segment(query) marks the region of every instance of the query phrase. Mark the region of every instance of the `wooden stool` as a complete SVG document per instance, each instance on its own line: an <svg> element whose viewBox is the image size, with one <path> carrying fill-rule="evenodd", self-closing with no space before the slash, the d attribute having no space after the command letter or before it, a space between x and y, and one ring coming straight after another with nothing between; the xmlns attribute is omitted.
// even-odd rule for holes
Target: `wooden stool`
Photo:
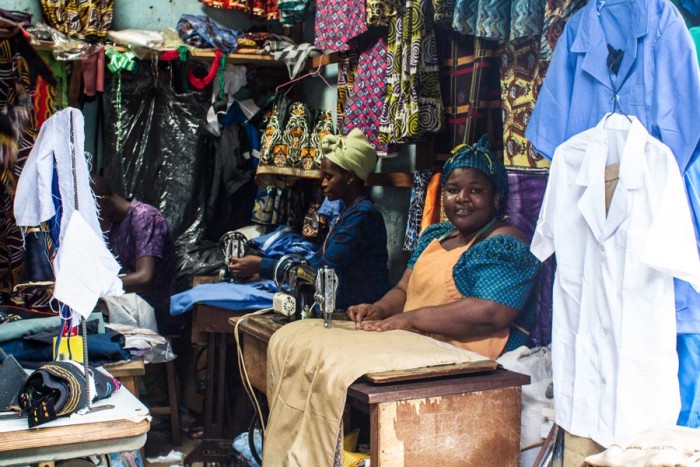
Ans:
<svg viewBox="0 0 700 467"><path fill-rule="evenodd" d="M166 369L168 393L168 406L157 406L148 408L152 415L170 415L171 433L173 444L177 446L181 445L181 438L179 412L179 406L177 394L176 377L176 372L174 359L165 363Z"/></svg>

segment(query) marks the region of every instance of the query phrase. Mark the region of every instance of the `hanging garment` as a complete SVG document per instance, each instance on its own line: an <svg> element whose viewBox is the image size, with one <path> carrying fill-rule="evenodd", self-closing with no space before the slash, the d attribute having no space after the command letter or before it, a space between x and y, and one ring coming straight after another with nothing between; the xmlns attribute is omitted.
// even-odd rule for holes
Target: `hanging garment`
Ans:
<svg viewBox="0 0 700 467"><path fill-rule="evenodd" d="M288 100L280 94L273 108L265 114L264 121L266 128L261 140L260 159L256 175L268 174L320 179L321 175L320 168L321 158L320 141L324 136L334 133L332 116L331 112L315 109L302 102Z"/></svg>
<svg viewBox="0 0 700 467"><path fill-rule="evenodd" d="M368 26L388 26L391 19L399 14L403 6L401 0L366 0L365 8L366 16L366 22Z"/></svg>
<svg viewBox="0 0 700 467"><path fill-rule="evenodd" d="M509 41L541 35L542 27L544 19L544 3L540 0L457 0L453 17L452 26L458 32L490 40Z"/></svg>
<svg viewBox="0 0 700 467"><path fill-rule="evenodd" d="M526 41L506 44L501 57L501 97L503 113L504 164L509 166L522 167L549 167L549 160L538 154L525 137L525 130L527 126L529 117L534 107L539 87L537 80L540 65L546 66L546 62L540 62L539 53L540 39L537 37Z"/></svg>
<svg viewBox="0 0 700 467"><path fill-rule="evenodd" d="M348 42L367 31L367 25L365 21L365 0L318 0L316 4L315 23L315 46L322 49L337 51L346 51L350 49Z"/></svg>
<svg viewBox="0 0 700 467"><path fill-rule="evenodd" d="M110 28L113 18L114 0L41 0L41 7L44 19L53 28L70 36L94 38L104 38Z"/></svg>
<svg viewBox="0 0 700 467"><path fill-rule="evenodd" d="M419 236L421 232L421 222L425 203L428 184L433 174L433 170L416 170L413 175L413 187L411 193L407 218L407 224L403 246L403 250L407 251L411 251L417 246Z"/></svg>
<svg viewBox="0 0 700 467"><path fill-rule="evenodd" d="M385 82L387 46L386 40L380 37L374 42L358 50L357 67L352 83L348 88L347 96L344 105L344 126L341 133L347 134L354 128L360 129L375 149L380 157L386 156L389 151L387 145L381 142L379 138L380 132L379 121L381 116L382 106L386 96L386 86Z"/></svg>
<svg viewBox="0 0 700 467"><path fill-rule="evenodd" d="M84 117L78 109L68 108L58 112L45 122L40 131L34 146L25 165L18 183L14 205L15 218L18 225L31 227L47 221L56 215L56 208L51 188L54 177L54 163L57 173L61 207L61 223L59 239L60 246L73 212L78 208L83 218L98 237L102 239L102 232L99 224L96 205L90 186L89 170L84 154Z"/></svg>
<svg viewBox="0 0 700 467"><path fill-rule="evenodd" d="M542 202L548 178L548 172L542 171L508 169L508 180L509 190L504 213L508 215L508 223L522 232L530 239L534 233ZM527 304L535 308L535 318L529 329L530 333L529 345L540 346L548 346L551 342L552 302L552 289L554 280L555 264L554 258L550 258L542 264L530 299L532 303Z"/></svg>
<svg viewBox="0 0 700 467"><path fill-rule="evenodd" d="M669 147L683 172L694 153L700 152L700 120L694 117L694 111L700 107L700 74L690 36L681 16L673 5L664 0L626 1L608 1L598 14L595 0L591 0L569 20L558 43L526 131L526 136L541 155L551 159L557 146L572 136L593 127L606 112L612 111L615 100L620 111L637 117L649 132ZM624 53L617 76L610 76L607 66L608 50L605 38L615 49L623 49ZM617 100L611 84L611 78L617 89Z"/></svg>
<svg viewBox="0 0 700 467"><path fill-rule="evenodd" d="M500 86L498 82L498 76L501 59L498 42L475 38L465 38L453 31L437 35L441 57L446 57L441 61L440 79L445 108L446 119L442 135L434 140L438 155L448 154L458 145L475 143L482 134L490 134L492 151L500 156L502 149L502 139L503 131L502 124Z"/></svg>
<svg viewBox="0 0 700 467"><path fill-rule="evenodd" d="M557 148L531 250L541 261L556 253L557 263L553 299L552 349L556 423L570 433L589 438L606 447L625 436L655 427L675 425L680 409L674 304L673 276L700 286L700 266L691 217L686 203L682 180L671 150L647 133L638 118L632 117L632 123L620 114L608 114L597 126L572 138ZM605 211L605 165L620 163L619 180L606 218Z"/></svg>
<svg viewBox="0 0 700 467"><path fill-rule="evenodd" d="M429 133L440 132L444 118L444 110L440 88L436 37L433 25L433 6L431 0L407 0L402 14L395 17L390 21L388 37L386 95L382 108L380 120L380 142L385 143L405 143L422 139Z"/></svg>

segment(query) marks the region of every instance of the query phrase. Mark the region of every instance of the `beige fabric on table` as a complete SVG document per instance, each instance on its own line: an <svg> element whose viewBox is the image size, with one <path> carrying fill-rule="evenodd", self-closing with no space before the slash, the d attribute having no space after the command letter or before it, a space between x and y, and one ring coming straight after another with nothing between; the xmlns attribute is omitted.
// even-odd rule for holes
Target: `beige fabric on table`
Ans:
<svg viewBox="0 0 700 467"><path fill-rule="evenodd" d="M589 438L582 437L565 432L564 435L563 467L585 467L586 465L585 460L588 456L602 452L605 448Z"/></svg>
<svg viewBox="0 0 700 467"><path fill-rule="evenodd" d="M656 467L667 466L700 466L700 430L679 426L674 426L649 431L633 436L622 442L616 442L602 453L587 457L585 460L589 465L599 467L641 467L652 466Z"/></svg>
<svg viewBox="0 0 700 467"><path fill-rule="evenodd" d="M365 374L390 370L405 370L445 364L487 360L482 356L421 335L405 331L372 332L356 330L352 322L334 321L330 329L324 329L322 320L313 319L293 322L284 326L272 335L268 348L267 391L270 413L262 462L266 467L297 466L333 466L336 442L338 438L347 389L354 381Z"/></svg>

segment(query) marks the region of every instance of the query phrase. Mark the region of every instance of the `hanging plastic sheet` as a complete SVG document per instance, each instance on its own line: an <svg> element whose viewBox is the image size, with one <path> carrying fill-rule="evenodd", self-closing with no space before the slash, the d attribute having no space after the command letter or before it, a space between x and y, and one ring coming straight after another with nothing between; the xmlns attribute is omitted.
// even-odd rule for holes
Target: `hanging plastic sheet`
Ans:
<svg viewBox="0 0 700 467"><path fill-rule="evenodd" d="M157 63L141 62L133 73L123 73L120 89L113 85L105 105L105 142L104 175L110 182L117 193L128 198L132 197L157 207L167 220L178 247L178 255L187 268L179 267L178 278L194 274L208 263L211 256L196 254L196 258L187 258L190 251L200 251L195 246L204 236L204 208L206 201L206 181L207 147L203 125L209 104L208 93L177 93L170 83L179 81L169 68L159 69Z"/></svg>

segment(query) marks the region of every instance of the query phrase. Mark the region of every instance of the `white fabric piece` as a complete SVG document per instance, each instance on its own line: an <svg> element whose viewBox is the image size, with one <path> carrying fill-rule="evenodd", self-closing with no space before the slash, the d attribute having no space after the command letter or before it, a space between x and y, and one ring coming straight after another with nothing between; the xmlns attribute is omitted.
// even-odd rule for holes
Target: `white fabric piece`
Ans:
<svg viewBox="0 0 700 467"><path fill-rule="evenodd" d="M531 250L542 261L556 252L557 266L553 295L552 356L556 422L569 433L590 438L607 448L613 441L653 427L675 425L680 408L673 276L683 279L697 288L700 283L700 265L691 217L678 165L669 148L649 134L634 116L630 122L621 114L608 114L597 126L573 137L558 147L555 154ZM619 182L605 217L605 165L620 162Z"/></svg>
<svg viewBox="0 0 700 467"><path fill-rule="evenodd" d="M147 30L133 29L125 29L117 31L112 30L107 33L107 37L113 42L120 45L142 47L153 49L157 49L163 46L164 42L164 37L160 32Z"/></svg>
<svg viewBox="0 0 700 467"><path fill-rule="evenodd" d="M157 334L159 333L155 316L154 308L140 296L135 293L126 293L121 295L104 297L103 300L109 311L109 322L112 324L126 325L132 328L141 328L148 329Z"/></svg>
<svg viewBox="0 0 700 467"><path fill-rule="evenodd" d="M54 269L56 276L53 297L67 305L86 319L94 308L99 298L123 293L122 283L118 276L120 266L106 246L102 237L95 234L82 216L82 211L73 211L62 242L54 261Z"/></svg>
<svg viewBox="0 0 700 467"><path fill-rule="evenodd" d="M221 134L221 126L218 119L219 114L225 114L229 111L230 107L235 101L234 96L241 88L247 84L246 67L239 65L227 64L224 73L224 93L226 97L226 105L223 111L216 109L214 105L219 96L221 87L218 79L213 81L211 101L212 105L208 110L206 120L205 129L218 138Z"/></svg>
<svg viewBox="0 0 700 467"><path fill-rule="evenodd" d="M102 238L98 217L96 203L90 187L89 169L84 156L84 118L79 109L67 108L52 115L42 126L19 179L14 204L14 212L17 225L27 227L35 226L52 218L55 214L52 192L53 168L55 157L62 210L59 240L59 248L63 242L68 223L75 208L75 187L77 187L77 197L82 217L96 234ZM71 120L73 129L74 148L71 148ZM72 152L75 156L75 169L71 159Z"/></svg>
<svg viewBox="0 0 700 467"><path fill-rule="evenodd" d="M592 466L601 467L637 467L660 466L700 466L700 430L679 426L653 430L636 435L629 439L617 442L604 452L587 457L585 461Z"/></svg>

